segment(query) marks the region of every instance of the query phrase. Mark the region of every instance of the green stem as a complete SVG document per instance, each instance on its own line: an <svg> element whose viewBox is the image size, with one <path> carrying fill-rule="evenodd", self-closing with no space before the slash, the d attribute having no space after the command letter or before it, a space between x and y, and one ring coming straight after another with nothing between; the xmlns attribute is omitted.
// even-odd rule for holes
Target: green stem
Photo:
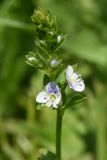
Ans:
<svg viewBox="0 0 107 160"><path fill-rule="evenodd" d="M61 160L61 138L62 124L62 117L61 110L59 109L57 109L57 116L56 129L56 160Z"/></svg>

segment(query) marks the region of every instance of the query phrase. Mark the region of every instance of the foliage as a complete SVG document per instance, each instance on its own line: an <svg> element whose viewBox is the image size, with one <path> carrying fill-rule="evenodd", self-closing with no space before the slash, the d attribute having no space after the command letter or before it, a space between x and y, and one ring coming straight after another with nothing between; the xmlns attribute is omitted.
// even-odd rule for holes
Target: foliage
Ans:
<svg viewBox="0 0 107 160"><path fill-rule="evenodd" d="M107 29L107 19L106 0L87 0L89 1L81 0L74 1L72 0L67 1L45 0L38 0L40 1L33 0L29 1L13 0L2 0L0 3L0 74L0 159L5 160L35 160L38 153L38 148L47 147L50 151L54 152L54 146L55 112L50 110L36 111L35 96L41 86L43 75L39 73L33 68L31 72L30 68L24 62L25 58L24 57L31 48L34 49L34 41L35 37L34 32L34 27L31 23L31 16L35 7L39 6L51 10L56 16L60 26L65 33L67 31L68 36L63 48L60 52L61 57L66 58L66 64L71 64L79 60L80 72L84 73L85 81L87 87L86 92L88 98L86 102L76 105L72 108L69 107L68 111L65 112L64 120L62 149L63 151L63 159L68 160L74 159L75 160L106 160L106 136L107 122L106 118L107 110L107 69Z"/></svg>

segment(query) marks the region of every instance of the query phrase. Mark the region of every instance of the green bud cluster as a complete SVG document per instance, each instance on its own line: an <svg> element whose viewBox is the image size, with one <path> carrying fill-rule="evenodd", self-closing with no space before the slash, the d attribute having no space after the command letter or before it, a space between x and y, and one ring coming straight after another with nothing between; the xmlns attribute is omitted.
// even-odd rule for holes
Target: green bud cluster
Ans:
<svg viewBox="0 0 107 160"><path fill-rule="evenodd" d="M31 17L31 18L34 23L35 30L36 34L35 43L35 49L33 52L29 52L28 56L27 54L26 57L26 63L31 66L35 67L44 71L49 75L52 70L54 71L62 66L62 60L59 55L59 50L61 45L66 38L66 34L61 33L58 29L55 16L52 16L50 12L48 10L44 10L40 8L36 10L34 10L34 14ZM55 73L57 73L56 70Z"/></svg>
<svg viewBox="0 0 107 160"><path fill-rule="evenodd" d="M34 12L33 16L31 16L32 21L34 22L37 28L41 30L41 29L45 31L46 29L46 31L50 29L51 28L55 28L56 26L56 20L54 16L53 17L49 11L42 10L44 9L39 8L38 10L34 10Z"/></svg>

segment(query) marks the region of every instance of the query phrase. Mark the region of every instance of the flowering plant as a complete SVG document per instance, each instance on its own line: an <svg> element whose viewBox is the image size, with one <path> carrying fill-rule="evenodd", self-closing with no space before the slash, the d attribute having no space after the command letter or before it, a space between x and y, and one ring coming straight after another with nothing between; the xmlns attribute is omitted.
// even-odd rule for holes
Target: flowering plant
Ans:
<svg viewBox="0 0 107 160"><path fill-rule="evenodd" d="M43 85L44 89L39 93L36 95L36 99L37 105L41 106L45 106L54 109L56 109L57 113L56 137L56 158L57 160L61 160L61 134L62 120L64 113L65 109L70 106L75 104L76 102L80 102L84 100L85 99L84 94L80 94L85 90L85 85L83 79L82 79L80 74L78 74L75 70L75 65L70 65L70 64L66 67L64 63L64 61L60 56L60 48L67 36L66 34L60 32L57 26L56 20L55 16L52 16L50 12L39 8L38 10L34 10L34 13L32 17L32 21L34 22L36 31L35 50L34 52L29 52L29 53L26 57L26 63L44 72ZM71 89L71 96L69 100L66 90L67 86L68 87Z"/></svg>

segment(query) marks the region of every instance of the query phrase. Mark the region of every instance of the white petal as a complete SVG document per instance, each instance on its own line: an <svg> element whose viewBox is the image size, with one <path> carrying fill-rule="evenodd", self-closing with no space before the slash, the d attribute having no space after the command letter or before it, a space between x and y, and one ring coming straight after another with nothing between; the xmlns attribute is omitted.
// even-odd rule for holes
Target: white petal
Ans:
<svg viewBox="0 0 107 160"><path fill-rule="evenodd" d="M68 79L72 76L73 72L73 67L70 65L69 64L66 70L66 78Z"/></svg>
<svg viewBox="0 0 107 160"><path fill-rule="evenodd" d="M72 88L72 84L68 78L67 80L68 84L70 88Z"/></svg>
<svg viewBox="0 0 107 160"><path fill-rule="evenodd" d="M51 107L52 105L52 101L50 99L46 104L47 107Z"/></svg>
<svg viewBox="0 0 107 160"><path fill-rule="evenodd" d="M53 106L54 108L58 108L57 104L58 105L60 103L61 99L61 94L59 94L59 96L58 94L56 98L53 102Z"/></svg>
<svg viewBox="0 0 107 160"><path fill-rule="evenodd" d="M74 72L73 71L73 67L69 65L67 68L66 73L66 77L69 87L73 89L75 91L80 92L84 91L85 87L85 85L81 77L82 76Z"/></svg>
<svg viewBox="0 0 107 160"><path fill-rule="evenodd" d="M76 80L79 79L79 74L78 74L74 72L72 76L72 79Z"/></svg>
<svg viewBox="0 0 107 160"><path fill-rule="evenodd" d="M60 34L57 38L58 42L60 42L62 37L61 36Z"/></svg>
<svg viewBox="0 0 107 160"><path fill-rule="evenodd" d="M48 94L44 91L43 91L39 93L36 98L36 102L41 103L47 103L47 102L49 98Z"/></svg>
<svg viewBox="0 0 107 160"><path fill-rule="evenodd" d="M82 81L79 83L72 84L72 89L78 92L80 92L84 91L85 87L85 85L83 81Z"/></svg>

